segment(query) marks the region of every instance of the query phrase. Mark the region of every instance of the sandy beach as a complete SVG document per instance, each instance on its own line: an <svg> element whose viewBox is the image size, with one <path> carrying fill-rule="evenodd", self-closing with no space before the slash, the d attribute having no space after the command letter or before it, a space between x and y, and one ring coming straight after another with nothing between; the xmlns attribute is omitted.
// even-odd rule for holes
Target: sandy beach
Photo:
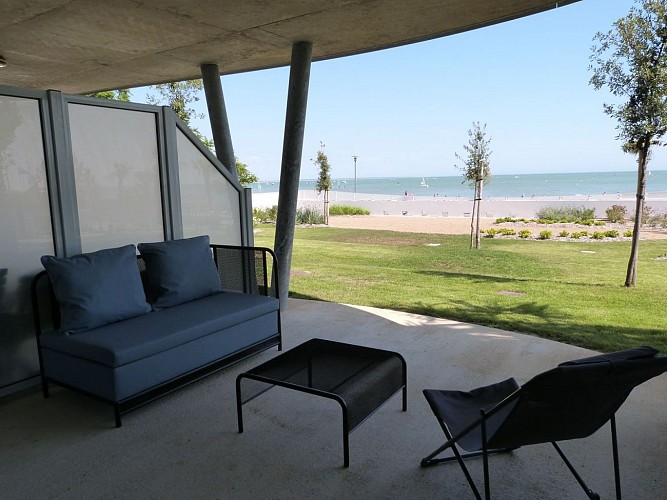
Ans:
<svg viewBox="0 0 667 500"><path fill-rule="evenodd" d="M330 192L330 203L361 207L370 211L371 216L339 216L330 218L331 227L393 230L397 231L445 234L469 234L472 203L470 199L448 198L436 198L420 196L388 196L372 194L340 192ZM553 196L522 198L493 198L483 200L481 208L480 228L500 227L494 223L497 218L507 217L532 219L542 207L564 206L593 208L597 217L605 217L605 211L613 205L625 205L628 216L634 213L635 197L632 193L620 194L606 194L595 196L573 196L569 197ZM564 224L536 225L512 224L513 229L529 229L535 235L546 228L556 235L561 231L595 231L595 227ZM646 204L652 208L654 214L667 214L667 193L647 193ZM315 208L321 211L323 207L322 196L313 191L299 191L298 206ZM267 208L278 204L278 193L253 193L253 207ZM644 229L641 233L642 239L667 239L667 229ZM620 233L633 228L629 224L624 226L607 224L604 229L617 229Z"/></svg>
<svg viewBox="0 0 667 500"><path fill-rule="evenodd" d="M464 197L433 197L412 195L406 196L394 196L374 194L332 191L329 198L331 204L340 204L365 208L373 215L398 216L467 217L472 208L472 200ZM544 207L564 206L593 208L597 217L605 217L605 211L613 205L625 206L628 214L634 213L635 196L632 192L591 196L579 195L575 196L505 197L484 198L481 205L481 213L483 217L490 218L512 217L519 218L534 218L536 213ZM315 191L303 190L298 192L298 207L308 206L323 210L323 194L318 195ZM667 213L667 192L653 192L646 195L646 205L652 208L654 213ZM253 207L265 208L278 204L278 192L253 192Z"/></svg>
<svg viewBox="0 0 667 500"><path fill-rule="evenodd" d="M331 216L329 223L330 227L381 230L390 230L402 232L410 232L440 234L470 234L470 226L471 222L469 218L453 217L403 216ZM564 230L571 232L587 230L587 231L615 229L620 232L631 229L631 225L623 226L616 224L608 224L601 228L570 224L552 224L546 225L517 223L513 224L505 223L501 225L494 224L495 219L487 218L480 218L480 228L485 229L491 228L510 227L518 231L522 229L527 229L537 236L544 229L552 231L554 236ZM667 239L667 229L646 229L641 232L641 239Z"/></svg>

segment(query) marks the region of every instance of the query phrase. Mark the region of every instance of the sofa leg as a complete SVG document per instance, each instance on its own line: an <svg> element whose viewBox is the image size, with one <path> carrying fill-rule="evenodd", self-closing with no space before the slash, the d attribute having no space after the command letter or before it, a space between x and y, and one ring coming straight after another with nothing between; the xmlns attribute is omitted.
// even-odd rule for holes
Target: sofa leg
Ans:
<svg viewBox="0 0 667 500"><path fill-rule="evenodd" d="M120 428L122 425L120 408L119 405L114 405L114 411L116 428Z"/></svg>

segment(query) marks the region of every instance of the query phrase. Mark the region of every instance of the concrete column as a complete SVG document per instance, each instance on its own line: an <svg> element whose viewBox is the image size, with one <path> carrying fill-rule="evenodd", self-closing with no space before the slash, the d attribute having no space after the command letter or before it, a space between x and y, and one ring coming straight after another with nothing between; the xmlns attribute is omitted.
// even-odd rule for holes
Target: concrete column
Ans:
<svg viewBox="0 0 667 500"><path fill-rule="evenodd" d="M209 116L217 158L232 174L237 181L238 179L232 140L227 115L218 66L215 64L203 64L200 66Z"/></svg>
<svg viewBox="0 0 667 500"><path fill-rule="evenodd" d="M285 124L276 228L274 250L277 257L281 309L286 310L287 305L294 234L303 143L311 63L312 59L312 42L296 42L292 48L291 64Z"/></svg>

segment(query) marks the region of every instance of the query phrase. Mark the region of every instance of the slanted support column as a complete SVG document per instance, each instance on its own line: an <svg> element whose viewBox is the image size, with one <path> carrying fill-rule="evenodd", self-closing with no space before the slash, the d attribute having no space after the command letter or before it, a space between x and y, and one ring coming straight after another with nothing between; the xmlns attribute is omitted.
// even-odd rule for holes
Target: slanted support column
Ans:
<svg viewBox="0 0 667 500"><path fill-rule="evenodd" d="M232 174L237 181L238 175L230 130L228 122L227 113L220 78L219 69L216 64L203 64L200 66L209 116L216 153L218 159Z"/></svg>
<svg viewBox="0 0 667 500"><path fill-rule="evenodd" d="M274 251L277 257L279 275L281 309L286 310L287 305L294 234L295 227L301 162L306 115L311 62L312 58L312 42L297 42L292 46L291 64L285 124L276 227Z"/></svg>

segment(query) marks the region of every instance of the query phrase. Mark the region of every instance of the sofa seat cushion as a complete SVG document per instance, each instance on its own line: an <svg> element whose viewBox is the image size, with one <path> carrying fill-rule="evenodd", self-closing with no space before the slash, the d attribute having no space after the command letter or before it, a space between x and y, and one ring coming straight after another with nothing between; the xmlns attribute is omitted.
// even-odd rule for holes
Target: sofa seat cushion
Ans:
<svg viewBox="0 0 667 500"><path fill-rule="evenodd" d="M41 336L41 346L45 349L50 349L103 364L112 367L121 366L167 350L262 315L276 312L279 308L279 302L276 298L231 292L221 292L179 305L108 325L75 335L64 336L56 332L47 332Z"/></svg>

